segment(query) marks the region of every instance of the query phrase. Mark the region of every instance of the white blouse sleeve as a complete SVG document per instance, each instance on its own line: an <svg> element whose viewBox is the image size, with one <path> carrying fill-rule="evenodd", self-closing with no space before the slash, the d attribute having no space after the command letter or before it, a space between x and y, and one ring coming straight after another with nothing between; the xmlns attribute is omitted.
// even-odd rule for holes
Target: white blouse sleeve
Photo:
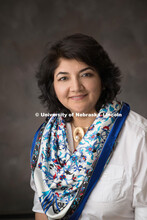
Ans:
<svg viewBox="0 0 147 220"><path fill-rule="evenodd" d="M138 160L136 161L136 165L134 173L134 185L133 202L133 206L135 209L135 220L147 220L147 132L144 132L143 137L145 138L140 138L140 146L138 152Z"/></svg>
<svg viewBox="0 0 147 220"><path fill-rule="evenodd" d="M36 189L36 187L34 181L32 177L32 174L31 176L30 185L32 189L33 189L35 193L34 194L34 202L32 210L33 212L44 213L42 207L41 208L41 203L40 203Z"/></svg>

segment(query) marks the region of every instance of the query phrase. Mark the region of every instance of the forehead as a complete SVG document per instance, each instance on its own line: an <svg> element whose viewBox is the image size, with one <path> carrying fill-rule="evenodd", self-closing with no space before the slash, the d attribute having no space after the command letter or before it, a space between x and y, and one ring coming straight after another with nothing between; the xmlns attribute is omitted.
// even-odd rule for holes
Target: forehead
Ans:
<svg viewBox="0 0 147 220"><path fill-rule="evenodd" d="M79 61L75 59L70 59L60 58L59 61L58 67L56 68L55 73L58 73L60 71L68 71L66 72L73 70L71 71L75 70L73 71L78 71L84 68L88 67L88 65L86 63Z"/></svg>

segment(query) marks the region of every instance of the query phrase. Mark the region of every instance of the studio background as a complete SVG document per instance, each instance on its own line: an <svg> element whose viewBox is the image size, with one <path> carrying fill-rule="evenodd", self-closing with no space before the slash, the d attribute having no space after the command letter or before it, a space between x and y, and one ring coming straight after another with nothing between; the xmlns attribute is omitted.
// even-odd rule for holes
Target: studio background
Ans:
<svg viewBox="0 0 147 220"><path fill-rule="evenodd" d="M147 90L147 10L147 0L106 0L102 1L98 0L0 0L0 98L1 102L0 113L1 120L0 127L0 146L1 168L0 195L0 214L19 213L30 213L32 207L33 193L29 186L30 176L30 153L32 140L35 132L41 123L46 118L40 117L36 117L35 113L45 112L45 108L40 103L38 99L39 92L35 78L35 74L38 66L46 50L46 44L69 34L80 32L93 36L105 49L108 53L111 59L120 69L123 75L122 82L122 91L118 98L130 104L132 110L146 117L147 115L147 104L146 100Z"/></svg>

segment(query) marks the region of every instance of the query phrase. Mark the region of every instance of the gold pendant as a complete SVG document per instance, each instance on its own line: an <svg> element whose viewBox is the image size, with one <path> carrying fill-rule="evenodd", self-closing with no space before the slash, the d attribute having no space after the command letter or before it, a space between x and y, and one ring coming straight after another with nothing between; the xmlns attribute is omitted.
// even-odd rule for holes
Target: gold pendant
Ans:
<svg viewBox="0 0 147 220"><path fill-rule="evenodd" d="M84 135L84 129L80 127L79 127L75 128L75 129L73 133L73 137L75 142L80 142Z"/></svg>

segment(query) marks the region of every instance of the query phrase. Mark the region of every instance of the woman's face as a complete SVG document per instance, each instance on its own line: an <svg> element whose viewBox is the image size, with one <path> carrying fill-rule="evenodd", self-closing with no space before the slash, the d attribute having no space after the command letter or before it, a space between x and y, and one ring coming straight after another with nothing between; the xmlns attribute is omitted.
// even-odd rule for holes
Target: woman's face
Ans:
<svg viewBox="0 0 147 220"><path fill-rule="evenodd" d="M59 61L59 65L56 69L54 75L54 87L57 97L62 104L73 113L92 113L96 112L95 107L96 104L100 96L102 88L101 84L101 80L98 74L94 69L83 62L78 61L74 59L67 59L61 58Z"/></svg>

